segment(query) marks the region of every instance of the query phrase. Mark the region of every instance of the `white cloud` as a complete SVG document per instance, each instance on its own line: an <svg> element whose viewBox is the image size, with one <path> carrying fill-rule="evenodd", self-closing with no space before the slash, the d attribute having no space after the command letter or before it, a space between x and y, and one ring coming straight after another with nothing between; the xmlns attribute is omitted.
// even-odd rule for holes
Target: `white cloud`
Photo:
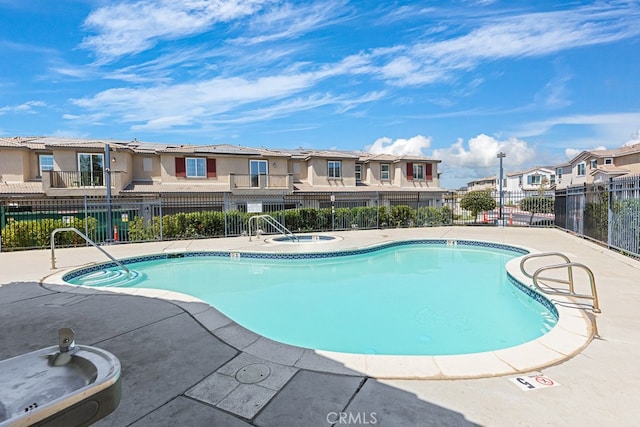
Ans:
<svg viewBox="0 0 640 427"><path fill-rule="evenodd" d="M629 146L637 144L640 144L640 129L633 133L633 134L630 140L629 140L622 145L624 146Z"/></svg>
<svg viewBox="0 0 640 427"><path fill-rule="evenodd" d="M567 148L565 152L567 159L571 159L584 150L593 150L589 147L600 147L604 144L610 148L618 147L625 141L624 145L633 145L633 141L640 140L636 132L640 123L640 113L601 113L603 114L561 116L542 121L532 122L525 125L518 129L509 132L521 136L535 136L550 133L554 127L568 126L581 127L589 131L590 137L577 137L563 142ZM628 135L632 135L630 141Z"/></svg>
<svg viewBox="0 0 640 427"><path fill-rule="evenodd" d="M0 107L0 115L8 113L24 113L31 114L36 112L35 109L37 107L45 107L46 103L42 101L28 101L24 103L17 105Z"/></svg>
<svg viewBox="0 0 640 427"><path fill-rule="evenodd" d="M343 9L347 2L343 0L328 0L318 2L302 3L294 6L288 3L267 10L262 14L254 16L246 27L248 35L231 40L230 42L236 44L250 45L278 40L295 38L303 34L344 21L349 18L348 9Z"/></svg>
<svg viewBox="0 0 640 427"><path fill-rule="evenodd" d="M431 138L420 135L417 135L408 139L400 139L392 140L391 138L385 137L377 139L372 145L365 148L367 151L373 154L389 154L397 156L408 155L425 156L424 150L429 148L431 144Z"/></svg>
<svg viewBox="0 0 640 427"><path fill-rule="evenodd" d="M603 150L608 149L604 146L602 145L590 148L583 149L585 150L580 149L570 148L565 149L565 155L567 160L571 160L572 159L584 151L590 151Z"/></svg>
<svg viewBox="0 0 640 427"><path fill-rule="evenodd" d="M366 54L371 69L393 84L404 86L432 83L475 68L483 62L509 58L540 56L576 48L613 42L637 36L640 32L637 22L640 17L640 11L636 5L615 5L604 4L567 10L505 16L491 20L477 22L472 20L462 21L465 25L477 25L463 36L421 41L413 45L397 46L390 52L380 49L375 49ZM563 102L562 93L550 93L552 102ZM443 31L440 37L448 37ZM402 51L396 55L397 49Z"/></svg>
<svg viewBox="0 0 640 427"><path fill-rule="evenodd" d="M498 140L493 137L484 134L480 134L474 138L469 139L467 144L461 139L448 148L434 150L433 157L442 161L443 168L450 169L468 169L479 170L491 168L495 168L499 161L496 155L500 152L504 152L506 156L503 160L506 169L513 170L535 160L536 156L536 152L534 148L528 146L528 142L514 138L510 138L505 140Z"/></svg>
<svg viewBox="0 0 640 427"><path fill-rule="evenodd" d="M296 113L302 111L329 105L335 105L339 112L345 112L358 105L378 100L385 96L385 91L373 92L357 95L308 94L302 97L302 93L313 87L319 80L325 77L323 73L300 73L296 74L267 76L255 79L237 77L231 78L217 78L201 81L171 85L159 85L148 88L116 88L103 91L92 97L72 100L79 107L117 117L123 123L133 123L133 129L167 129L179 126L242 123L255 122Z"/></svg>
<svg viewBox="0 0 640 427"><path fill-rule="evenodd" d="M87 29L95 31L96 35L88 36L83 40L82 47L92 50L101 58L108 61L124 55L141 52L154 46L158 40L172 40L206 31L219 22L229 22L255 13L266 3L270 3L270 0L189 0L185 1L165 0L154 1L150 0L123 2L102 7L89 14L84 24Z"/></svg>

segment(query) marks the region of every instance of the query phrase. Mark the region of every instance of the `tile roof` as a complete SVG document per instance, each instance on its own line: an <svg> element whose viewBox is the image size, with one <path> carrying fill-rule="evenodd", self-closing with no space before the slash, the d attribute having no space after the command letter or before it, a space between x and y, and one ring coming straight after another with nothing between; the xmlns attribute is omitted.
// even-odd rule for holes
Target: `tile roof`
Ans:
<svg viewBox="0 0 640 427"><path fill-rule="evenodd" d="M628 146L623 146L615 149L601 150L595 150L589 152L595 156L602 157L618 157L627 155L631 154L640 153L640 144L636 144Z"/></svg>
<svg viewBox="0 0 640 427"><path fill-rule="evenodd" d="M0 183L0 194L44 194L43 188L41 182L9 183Z"/></svg>
<svg viewBox="0 0 640 427"><path fill-rule="evenodd" d="M107 143L114 149L132 150L137 153L146 154L159 154L163 153L184 154L219 154L270 157L284 157L296 159L307 159L313 157L320 157L340 159L355 159L361 161L387 161L391 162L403 160L416 161L428 161L441 162L421 156L396 156L388 154L374 154L362 151L337 150L295 149L279 149L255 148L229 144L206 145L190 144L177 144L144 142L134 139L129 141L105 139L87 139L52 136L37 136L33 137L8 137L0 138L0 147L40 149L66 148L77 149L89 149L102 150Z"/></svg>

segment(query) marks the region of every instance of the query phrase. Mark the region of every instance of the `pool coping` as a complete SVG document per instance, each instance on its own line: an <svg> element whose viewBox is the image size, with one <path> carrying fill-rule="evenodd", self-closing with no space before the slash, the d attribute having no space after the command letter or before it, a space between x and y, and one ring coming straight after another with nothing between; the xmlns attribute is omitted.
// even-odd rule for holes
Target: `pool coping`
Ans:
<svg viewBox="0 0 640 427"><path fill-rule="evenodd" d="M556 365L572 358L588 346L595 335L591 317L582 310L574 309L576 301L564 296L543 296L553 303L558 312L558 322L548 333L534 340L517 346L492 351L460 355L417 356L409 355L376 355L343 353L305 348L277 342L255 333L239 325L202 300L183 293L149 288L100 288L66 284L62 278L71 271L106 263L92 263L56 272L42 279L41 285L48 289L70 293L92 294L106 292L156 298L178 305L187 312L219 339L238 350L277 364L322 372L347 375L364 375L378 379L465 379L495 377L537 371L549 366ZM533 287L531 280L520 271L519 264L524 254L507 262L506 273L525 287L539 294ZM464 239L444 239L448 245L459 241L478 242L480 246L514 247L530 253L540 253L534 249L496 242ZM370 251L385 245L409 241L413 239L394 239L358 248L330 249L321 252ZM237 253L257 256L268 251L226 251L230 254ZM299 255L319 253L315 251L295 253ZM418 239L439 241L443 239Z"/></svg>

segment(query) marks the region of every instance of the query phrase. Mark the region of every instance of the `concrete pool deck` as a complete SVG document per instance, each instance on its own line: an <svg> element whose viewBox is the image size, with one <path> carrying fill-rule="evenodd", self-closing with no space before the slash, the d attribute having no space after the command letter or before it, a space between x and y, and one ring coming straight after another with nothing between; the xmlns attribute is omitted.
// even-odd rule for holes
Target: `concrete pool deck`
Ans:
<svg viewBox="0 0 640 427"><path fill-rule="evenodd" d="M590 267L595 273L603 313L597 318L601 338L593 340L582 352L561 363L543 369L542 373L562 385L540 390L522 391L509 379L516 375L468 380L380 380L367 375L355 365L338 370L317 368L323 364L334 366L336 362L309 351L296 355L276 344L225 322L204 304L158 294L159 299L135 295L120 295L93 289L87 292L40 284L44 277L51 278L50 251L0 253L0 317L4 331L0 339L0 360L54 344L60 327L71 327L76 331L77 343L102 347L119 357L123 366L123 401L117 410L98 424L103 425L250 425L329 425L333 424L422 425L463 425L467 424L502 425L599 425L604 424L633 425L640 416L636 404L638 389L633 380L638 374L635 364L640 353L640 315L639 262L558 230L486 227L446 227L438 228L337 232L344 240L295 246L238 238L117 245L107 248L117 258L170 251L224 250L251 251L314 251L361 247L385 241L421 238L484 240L531 248L542 252L559 251ZM93 248L57 249L57 268L63 270L105 260L103 254ZM531 349L529 357L536 358L545 349ZM562 338L557 345L567 344Z"/></svg>

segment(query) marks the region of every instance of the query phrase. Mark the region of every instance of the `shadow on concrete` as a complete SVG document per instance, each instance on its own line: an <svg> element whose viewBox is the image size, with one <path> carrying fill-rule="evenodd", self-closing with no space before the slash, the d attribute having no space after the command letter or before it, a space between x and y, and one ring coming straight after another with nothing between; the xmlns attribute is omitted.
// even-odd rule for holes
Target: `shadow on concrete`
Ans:
<svg viewBox="0 0 640 427"><path fill-rule="evenodd" d="M158 299L100 292L78 294L52 291L30 282L0 285L0 360L56 344L58 328L69 327L75 330L77 343L96 346L111 352L120 359L122 366L122 401L117 410L96 424L100 426L182 426L203 425L238 426L314 426L367 425L390 426L454 426L473 425L462 414L419 399L413 394L363 376L333 374L299 369L250 420L188 396L186 392L241 353L217 338L180 307L170 302Z"/></svg>

